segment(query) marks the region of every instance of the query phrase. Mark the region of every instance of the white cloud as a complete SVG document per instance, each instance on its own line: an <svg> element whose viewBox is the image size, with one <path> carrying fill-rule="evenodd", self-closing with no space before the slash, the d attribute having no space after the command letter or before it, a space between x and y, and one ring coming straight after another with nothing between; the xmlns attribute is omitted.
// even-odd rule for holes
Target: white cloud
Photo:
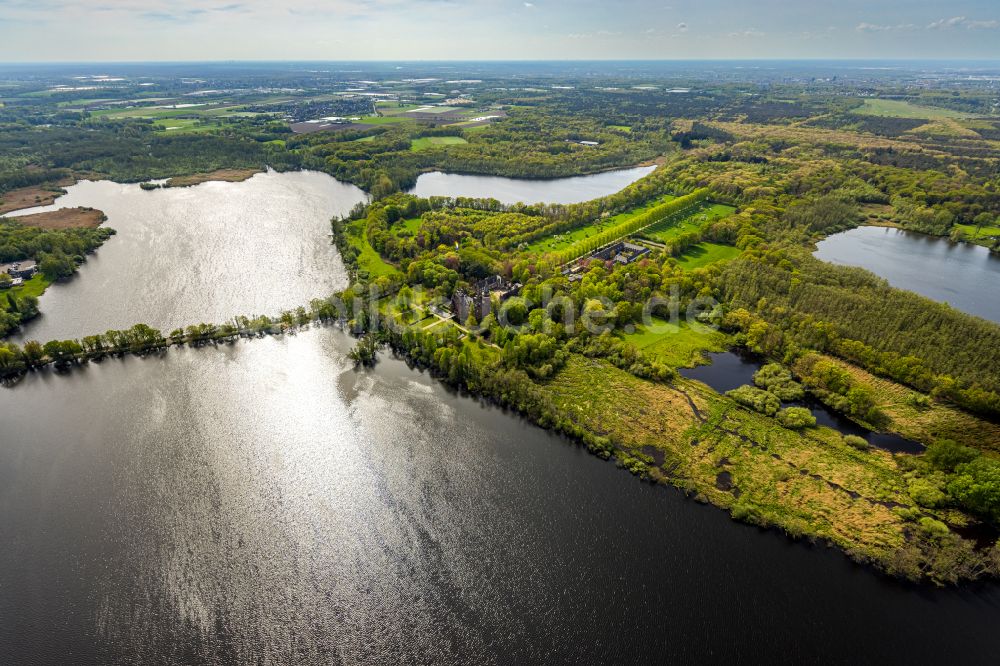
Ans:
<svg viewBox="0 0 1000 666"><path fill-rule="evenodd" d="M982 29L995 29L1000 28L1000 21L996 20L978 20L970 19L964 16L955 16L957 17L945 18L930 23L927 27L930 30L941 30L957 28L964 28L969 30Z"/></svg>
<svg viewBox="0 0 1000 666"><path fill-rule="evenodd" d="M913 24L881 25L862 22L854 29L859 32L879 32L902 31L908 31L913 30L917 27Z"/></svg>
<svg viewBox="0 0 1000 666"><path fill-rule="evenodd" d="M961 16L960 16L935 21L928 25L928 29L943 29L955 27L962 24L966 21L966 17Z"/></svg>

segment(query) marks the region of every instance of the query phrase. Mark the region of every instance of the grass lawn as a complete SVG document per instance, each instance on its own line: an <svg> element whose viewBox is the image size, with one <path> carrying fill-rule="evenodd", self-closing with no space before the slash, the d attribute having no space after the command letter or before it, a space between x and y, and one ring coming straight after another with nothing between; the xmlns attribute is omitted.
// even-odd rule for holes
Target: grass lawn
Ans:
<svg viewBox="0 0 1000 666"><path fill-rule="evenodd" d="M390 230L397 236L403 231L407 231L410 235L414 235L420 227L423 221L422 218L412 218L399 221L393 224Z"/></svg>
<svg viewBox="0 0 1000 666"><path fill-rule="evenodd" d="M0 293L12 293L17 298L21 298L28 296L40 297L42 294L51 283L40 273L38 273L18 287L13 287Z"/></svg>
<svg viewBox="0 0 1000 666"><path fill-rule="evenodd" d="M363 229L359 228L356 223L349 226L347 231L349 243L359 251L357 260L359 271L366 271L371 278L394 275L400 273L396 267L386 262L382 258L371 246L364 235Z"/></svg>
<svg viewBox="0 0 1000 666"><path fill-rule="evenodd" d="M688 249L678 260L679 265L688 270L702 267L715 262L734 258L740 255L743 251L736 247L705 242L696 245Z"/></svg>
<svg viewBox="0 0 1000 666"><path fill-rule="evenodd" d="M646 212L656 206L661 205L675 198L673 195L664 195L640 207L618 215L604 219L582 227L560 234L543 238L534 242L527 248L529 252L558 252L568 248L577 242L598 234L616 225Z"/></svg>
<svg viewBox="0 0 1000 666"><path fill-rule="evenodd" d="M993 239L1000 236L1000 226L982 226L977 234L976 225L968 224L958 224L957 226L963 233L966 241L981 245L987 247L991 247L993 243Z"/></svg>
<svg viewBox="0 0 1000 666"><path fill-rule="evenodd" d="M726 349L728 339L726 335L709 327L696 323L692 324L683 320L675 325L658 318L654 318L649 326L638 326L635 332L623 335L623 339L648 355L656 357L673 367L692 367L704 362L703 356L704 352L720 352Z"/></svg>
<svg viewBox="0 0 1000 666"><path fill-rule="evenodd" d="M667 243L685 233L698 230L708 222L726 217L736 211L734 207L718 204L704 204L680 218L675 215L669 217L644 230L641 235L663 243Z"/></svg>
<svg viewBox="0 0 1000 666"><path fill-rule="evenodd" d="M610 129L617 130L623 132L629 133L633 130L630 126L624 125L609 125L608 128Z"/></svg>
<svg viewBox="0 0 1000 666"><path fill-rule="evenodd" d="M447 136L441 137L423 137L412 140L410 150L413 151L420 151L435 147L464 144L468 143L467 140L461 137Z"/></svg>
<svg viewBox="0 0 1000 666"><path fill-rule="evenodd" d="M878 99L866 99L863 106L853 111L854 113L866 115L919 119L966 118L975 115L949 109L920 106L907 101Z"/></svg>

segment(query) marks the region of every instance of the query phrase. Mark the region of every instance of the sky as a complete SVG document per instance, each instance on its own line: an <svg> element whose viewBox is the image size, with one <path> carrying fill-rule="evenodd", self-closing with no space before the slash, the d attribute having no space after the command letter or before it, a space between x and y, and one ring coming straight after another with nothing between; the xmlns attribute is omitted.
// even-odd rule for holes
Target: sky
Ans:
<svg viewBox="0 0 1000 666"><path fill-rule="evenodd" d="M0 0L0 62L81 61L284 60L425 60L841 58L1000 59L1000 0L372 0Z"/></svg>

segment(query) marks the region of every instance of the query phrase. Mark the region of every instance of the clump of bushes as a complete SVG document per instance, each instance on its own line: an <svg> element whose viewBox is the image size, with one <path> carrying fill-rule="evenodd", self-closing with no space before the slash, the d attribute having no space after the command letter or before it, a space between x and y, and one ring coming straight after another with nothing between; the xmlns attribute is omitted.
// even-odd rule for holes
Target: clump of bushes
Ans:
<svg viewBox="0 0 1000 666"><path fill-rule="evenodd" d="M816 426L816 418L809 409L802 407L788 407L780 411L777 415L778 421L785 427L790 429L799 430Z"/></svg>
<svg viewBox="0 0 1000 666"><path fill-rule="evenodd" d="M727 392L726 395L742 405L768 416L774 416L780 410L780 401L778 397L767 391L747 385L745 385Z"/></svg>
<svg viewBox="0 0 1000 666"><path fill-rule="evenodd" d="M843 439L845 444L862 451L866 451L870 449L870 443L862 437L855 435L845 435Z"/></svg>
<svg viewBox="0 0 1000 666"><path fill-rule="evenodd" d="M791 372L778 363L770 363L760 368L754 375L754 383L759 387L773 394L783 402L793 401L802 399L805 393L803 387L793 379Z"/></svg>

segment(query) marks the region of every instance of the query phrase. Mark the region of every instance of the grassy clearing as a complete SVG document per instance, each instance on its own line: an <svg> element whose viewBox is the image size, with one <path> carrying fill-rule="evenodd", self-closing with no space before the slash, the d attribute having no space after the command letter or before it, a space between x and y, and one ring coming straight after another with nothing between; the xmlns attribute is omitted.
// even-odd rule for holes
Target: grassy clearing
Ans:
<svg viewBox="0 0 1000 666"><path fill-rule="evenodd" d="M678 264L687 270L698 268L720 261L731 259L740 255L743 251L736 247L706 242L690 247L678 260Z"/></svg>
<svg viewBox="0 0 1000 666"><path fill-rule="evenodd" d="M890 117L934 120L939 119L949 119L966 118L973 115L954 110L921 106L907 101L879 99L866 99L863 106L852 111L857 114Z"/></svg>
<svg viewBox="0 0 1000 666"><path fill-rule="evenodd" d="M398 236L403 234L403 232L411 236L417 232L422 224L423 220L419 218L411 218L399 221L393 224L390 230L396 235Z"/></svg>
<svg viewBox="0 0 1000 666"><path fill-rule="evenodd" d="M735 208L728 205L705 203L693 211L679 218L671 216L644 230L641 235L663 243L667 243L686 233L699 230L708 222L726 217L735 212Z"/></svg>
<svg viewBox="0 0 1000 666"><path fill-rule="evenodd" d="M624 125L609 125L608 128L610 129L619 131L627 133L631 133L632 129L630 126Z"/></svg>
<svg viewBox="0 0 1000 666"><path fill-rule="evenodd" d="M556 252L564 250L576 243L596 235L632 218L645 213L657 206L677 198L672 195L664 195L640 207L621 214L598 221L589 225L572 230L568 232L544 238L534 242L526 249L530 252Z"/></svg>
<svg viewBox="0 0 1000 666"><path fill-rule="evenodd" d="M983 226L977 231L976 226L971 224L957 224L956 226L962 231L965 241L984 246L985 247L992 247L994 240L1000 236L1000 226Z"/></svg>
<svg viewBox="0 0 1000 666"><path fill-rule="evenodd" d="M11 293L17 298L21 298L28 296L40 297L51 283L44 275L38 273L32 277L20 286L11 288L0 293Z"/></svg>
<svg viewBox="0 0 1000 666"><path fill-rule="evenodd" d="M211 121L201 118L172 118L155 122L154 125L158 130L173 133L192 133L212 131L222 128L222 121Z"/></svg>
<svg viewBox="0 0 1000 666"><path fill-rule="evenodd" d="M603 360L573 355L562 370L544 386L558 407L572 415L574 420L597 434L613 436L629 448L640 448L644 446L679 449L688 442L684 432L696 425L695 416L683 394L664 385L647 382L616 368Z"/></svg>
<svg viewBox="0 0 1000 666"><path fill-rule="evenodd" d="M720 352L726 349L728 339L726 335L714 329L696 323L692 324L683 319L675 325L659 318L654 318L649 326L638 326L635 332L623 336L624 340L649 356L658 358L672 367L692 367L704 362L703 355L707 352Z"/></svg>
<svg viewBox="0 0 1000 666"><path fill-rule="evenodd" d="M466 144L469 142L461 137L445 136L443 137L423 137L412 140L410 150L415 152L437 147Z"/></svg>
<svg viewBox="0 0 1000 666"><path fill-rule="evenodd" d="M359 271L365 271L372 278L399 274L399 270L394 266L386 262L371 246L364 234L363 220L352 223L347 227L348 241L358 252L357 262Z"/></svg>

